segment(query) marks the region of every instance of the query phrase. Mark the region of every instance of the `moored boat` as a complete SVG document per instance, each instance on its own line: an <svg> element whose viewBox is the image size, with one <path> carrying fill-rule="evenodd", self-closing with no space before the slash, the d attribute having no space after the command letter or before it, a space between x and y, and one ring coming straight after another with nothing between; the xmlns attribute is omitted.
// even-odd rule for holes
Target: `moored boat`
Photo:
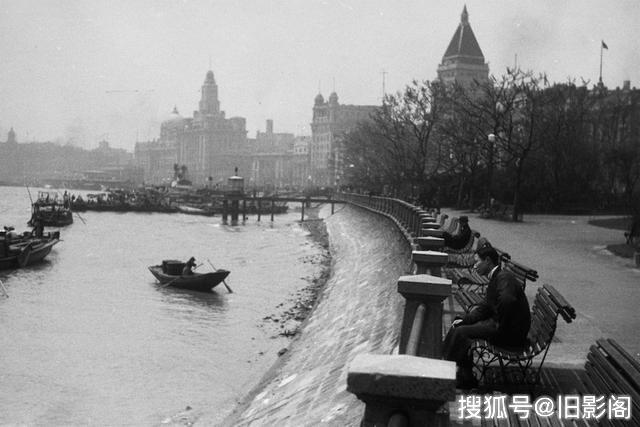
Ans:
<svg viewBox="0 0 640 427"><path fill-rule="evenodd" d="M27 225L34 226L38 223L42 224L43 226L62 227L73 223L73 217L71 209L70 200L67 193L62 197L56 192L48 192L40 191L37 200L32 205L32 216Z"/></svg>
<svg viewBox="0 0 640 427"><path fill-rule="evenodd" d="M59 236L59 232L45 233L39 237L35 237L31 232L26 232L21 235L14 232L10 228L0 231L0 269L23 268L41 262L51 251L53 247L60 241Z"/></svg>
<svg viewBox="0 0 640 427"><path fill-rule="evenodd" d="M192 206L184 204L185 205L178 205L177 208L179 212L192 215L214 216L214 211L211 206L199 207Z"/></svg>
<svg viewBox="0 0 640 427"><path fill-rule="evenodd" d="M171 286L179 288L206 292L210 291L222 282L231 272L227 270L221 269L212 272L200 273L194 272L188 275L182 275L181 273L185 263L179 261L165 260L162 265L149 266L148 269L160 283L165 286Z"/></svg>

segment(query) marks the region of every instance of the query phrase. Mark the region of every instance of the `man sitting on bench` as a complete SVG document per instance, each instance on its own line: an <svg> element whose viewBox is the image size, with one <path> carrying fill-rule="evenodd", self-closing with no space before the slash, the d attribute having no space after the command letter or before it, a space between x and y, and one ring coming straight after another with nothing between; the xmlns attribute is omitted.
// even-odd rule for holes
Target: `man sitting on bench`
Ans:
<svg viewBox="0 0 640 427"><path fill-rule="evenodd" d="M526 296L522 287L511 272L501 269L499 256L496 250L488 245L477 250L475 268L479 274L487 276L490 280L487 286L485 301L471 309L465 316L455 318L443 344L443 359L457 362L458 368L457 380L459 388L468 389L473 388L478 384L472 372L473 364L469 351L473 339L485 339L493 343L503 346L520 346L526 343L531 321L529 306Z"/></svg>
<svg viewBox="0 0 640 427"><path fill-rule="evenodd" d="M460 229L457 234L453 235L447 232L443 232L444 244L445 246L452 249L462 249L468 244L472 234L471 230L468 223L468 216L461 216L459 219Z"/></svg>

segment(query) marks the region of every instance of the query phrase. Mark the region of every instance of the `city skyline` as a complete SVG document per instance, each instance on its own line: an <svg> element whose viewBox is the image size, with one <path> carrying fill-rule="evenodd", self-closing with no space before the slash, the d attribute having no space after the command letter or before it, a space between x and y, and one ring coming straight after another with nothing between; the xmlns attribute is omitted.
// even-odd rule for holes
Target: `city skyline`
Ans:
<svg viewBox="0 0 640 427"><path fill-rule="evenodd" d="M548 73L550 81L564 82L569 77L588 80L591 86L598 81L601 41L607 44L603 60L603 82L612 89L630 79L632 87L640 85L640 52L633 46L639 32L634 24L640 17L640 4L632 0L611 3L596 0L560 2L542 1L508 2L504 0L470 0L433 4L412 0L397 4L381 1L279 1L239 1L122 2L72 1L58 5L53 2L7 0L0 7L0 52L4 59L0 74L0 140L6 140L6 132L13 126L20 142L76 139L78 145L91 150L104 138L114 147L133 150L134 143L159 137L161 121L167 118L176 105L183 117L190 117L198 107L200 88L208 69L213 70L219 88L221 107L228 117L246 117L249 138L264 130L266 119L273 119L275 131L309 136L314 96L320 92L326 97L335 89L340 103L372 105L380 104L384 74L386 93L396 93L413 79L432 81L466 4L471 24L492 74L499 75L516 62L524 69Z"/></svg>

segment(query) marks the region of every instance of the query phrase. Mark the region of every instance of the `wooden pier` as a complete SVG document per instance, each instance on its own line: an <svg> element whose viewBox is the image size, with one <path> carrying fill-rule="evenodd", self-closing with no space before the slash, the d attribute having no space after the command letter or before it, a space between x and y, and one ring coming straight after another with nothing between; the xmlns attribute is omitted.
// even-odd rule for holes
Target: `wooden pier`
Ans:
<svg viewBox="0 0 640 427"><path fill-rule="evenodd" d="M277 196L263 197L259 197L231 194L227 194L222 201L222 217L223 223L227 223L230 215L232 223L237 223L240 215L242 215L243 220L248 216L247 203L257 208L257 220L260 221L263 214L270 215L270 220L274 222L274 216L276 212L276 204L281 203L300 203L301 207L301 221L304 221L305 207L310 207L311 203L326 204L331 204L331 214L335 213L335 204L341 204L346 202L340 200L336 200L331 198L305 197L297 197L287 196L283 197Z"/></svg>

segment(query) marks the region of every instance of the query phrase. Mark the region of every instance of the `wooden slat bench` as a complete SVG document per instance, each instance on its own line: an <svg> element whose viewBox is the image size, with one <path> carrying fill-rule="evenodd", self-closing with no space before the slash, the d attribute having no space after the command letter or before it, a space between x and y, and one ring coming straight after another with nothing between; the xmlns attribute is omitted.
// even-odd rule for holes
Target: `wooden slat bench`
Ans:
<svg viewBox="0 0 640 427"><path fill-rule="evenodd" d="M484 295L489 279L485 276L479 275L473 267L461 269L445 269L446 276L456 284L458 288L454 294L458 300L458 294L463 294L466 292L475 292ZM512 272L520 285L526 289L527 280L533 282L537 281L539 277L536 270L513 261L506 254L501 256L502 264L502 268ZM469 309L459 300L462 307L466 312Z"/></svg>
<svg viewBox="0 0 640 427"><path fill-rule="evenodd" d="M448 217L448 215L446 214L438 214L440 215L438 219L438 223L439 223L441 229L443 229L444 225L445 222Z"/></svg>
<svg viewBox="0 0 640 427"><path fill-rule="evenodd" d="M537 271L529 267L525 266L510 259L504 259L503 262L503 268L512 272L515 276L519 283L522 285L523 289L526 288L526 281L528 280L534 282L539 278Z"/></svg>
<svg viewBox="0 0 640 427"><path fill-rule="evenodd" d="M566 389L556 389L555 392L564 395L573 395L603 397L600 410L604 411L598 419L590 418L566 419L562 413L556 413L548 417L541 417L532 411L529 417L522 419L513 411L507 410L507 418L482 418L479 424L484 427L504 426L509 427L534 427L546 426L561 427L565 426L578 427L604 426L621 427L640 425L637 418L640 414L640 361L625 350L614 340L602 338L589 348L584 371L577 371L577 376L571 382ZM625 420L621 418L611 419L606 411L608 398L612 397L629 396L631 408L631 420ZM501 396L502 392L494 392L488 395ZM554 398L555 394L549 395Z"/></svg>
<svg viewBox="0 0 640 427"><path fill-rule="evenodd" d="M463 290L476 292L483 294L489 281L488 277L479 275L472 266L471 268L446 270L447 277L458 286L458 290ZM538 272L532 268L521 264L511 260L508 254L502 255L504 253L499 251L503 269L509 271L513 274L520 285L525 289L527 285L527 281L534 282L538 280Z"/></svg>
<svg viewBox="0 0 640 427"><path fill-rule="evenodd" d="M448 253L448 261L446 265L446 269L467 269L472 267L475 263L475 251L463 253Z"/></svg>
<svg viewBox="0 0 640 427"><path fill-rule="evenodd" d="M453 235L458 228L459 222L459 218L457 217L451 217L447 228L443 230Z"/></svg>
<svg viewBox="0 0 640 427"><path fill-rule="evenodd" d="M485 384L496 382L534 385L538 383L540 378L540 372L556 330L558 315L562 317L567 323L571 323L576 317L575 310L553 286L546 284L539 288L536 294L532 308L531 326L528 336L528 341L525 346L518 348L511 348L501 347L482 339L473 341L470 352L473 356L478 379ZM500 379L495 375L487 375L491 372L496 372L495 366L499 367ZM539 364L534 367L534 359L538 356L542 357Z"/></svg>
<svg viewBox="0 0 640 427"><path fill-rule="evenodd" d="M463 248L459 249L453 249L445 246L440 251L452 254L463 254L472 253L474 244L476 239L480 237L480 233L474 230L471 230L471 235L467 243Z"/></svg>
<svg viewBox="0 0 640 427"><path fill-rule="evenodd" d="M448 253L448 262L446 266L446 269L451 271L452 274L457 276L449 279L455 279L454 282L466 274L465 270L471 269L475 263L475 254L482 239L481 240L479 231L476 237L476 247L468 252L460 253ZM510 255L508 253L504 252L497 248L495 248L499 255L501 260L506 259L510 259ZM491 244L485 239L484 245ZM454 270L461 270L458 272L452 270Z"/></svg>
<svg viewBox="0 0 640 427"><path fill-rule="evenodd" d="M585 365L584 385L586 394L604 395L606 399L613 395L617 396L626 395L631 397L632 413L635 417L640 416L640 362L625 350L614 340L601 338L590 348ZM619 423L608 421L606 415L599 420L599 425L630 425L623 420Z"/></svg>

